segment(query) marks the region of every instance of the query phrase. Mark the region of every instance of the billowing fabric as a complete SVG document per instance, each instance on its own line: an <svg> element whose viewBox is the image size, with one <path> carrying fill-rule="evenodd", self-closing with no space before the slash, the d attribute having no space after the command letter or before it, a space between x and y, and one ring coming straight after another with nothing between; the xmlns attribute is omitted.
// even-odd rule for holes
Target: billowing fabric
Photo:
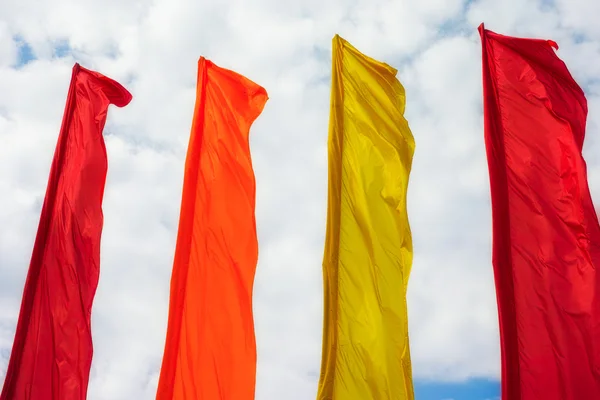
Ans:
<svg viewBox="0 0 600 400"><path fill-rule="evenodd" d="M582 156L587 112L585 95L551 47L558 47L551 41L524 39L502 36L484 29L483 24L480 28L483 51L483 66L485 137L491 185L493 224L493 260L500 324L502 364L502 400L600 400L600 320L599 275L595 269L600 266L600 229L587 183L586 165Z"/></svg>
<svg viewBox="0 0 600 400"><path fill-rule="evenodd" d="M165 349L157 393L157 400L250 400L254 398L256 373L256 348L252 307L253 285L258 255L258 248L255 221L255 181L249 147L249 131L253 122L261 113L268 99L266 90L237 73L219 67L204 58L199 59L196 105L186 161L179 229L172 275L170 305Z"/></svg>
<svg viewBox="0 0 600 400"><path fill-rule="evenodd" d="M55 152L30 265L25 285L16 334L0 400L84 400L86 396L93 352L90 321L92 305L99 278L101 232L103 225L102 203L107 167L107 157L102 134L110 103L122 108L131 101L131 94L118 83L100 74L75 64L72 77L62 124Z"/></svg>
<svg viewBox="0 0 600 400"><path fill-rule="evenodd" d="M321 372L317 400L363 400L367 399L392 400L413 400L412 372L409 349L406 292L413 257L412 242L406 206L407 189L415 142L404 115L405 90L395 76L397 71L388 65L365 56L336 34L333 40L333 49L329 143L329 183L326 239L323 265L325 306Z"/></svg>

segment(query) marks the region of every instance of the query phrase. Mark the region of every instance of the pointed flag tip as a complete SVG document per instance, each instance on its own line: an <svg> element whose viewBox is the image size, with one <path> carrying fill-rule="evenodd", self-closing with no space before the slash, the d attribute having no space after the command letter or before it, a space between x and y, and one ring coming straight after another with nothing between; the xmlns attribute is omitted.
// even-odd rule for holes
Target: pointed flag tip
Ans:
<svg viewBox="0 0 600 400"><path fill-rule="evenodd" d="M560 49L559 48L558 44L556 44L558 43L552 40L547 40L547 42L550 46L556 50Z"/></svg>
<svg viewBox="0 0 600 400"><path fill-rule="evenodd" d="M201 67L209 67L213 65L213 64L210 60L203 56L200 56L199 60L198 61L198 66Z"/></svg>
<svg viewBox="0 0 600 400"><path fill-rule="evenodd" d="M478 30L480 34L480 36L481 34L482 36L485 31L485 26L483 22L479 25Z"/></svg>
<svg viewBox="0 0 600 400"><path fill-rule="evenodd" d="M336 50L336 49L340 50L344 48L345 46L345 40L340 36L336 33L332 39L332 46L334 53Z"/></svg>
<svg viewBox="0 0 600 400"><path fill-rule="evenodd" d="M485 39L486 35L486 31L484 23L483 22L479 25L478 30L479 34L482 41L482 43Z"/></svg>

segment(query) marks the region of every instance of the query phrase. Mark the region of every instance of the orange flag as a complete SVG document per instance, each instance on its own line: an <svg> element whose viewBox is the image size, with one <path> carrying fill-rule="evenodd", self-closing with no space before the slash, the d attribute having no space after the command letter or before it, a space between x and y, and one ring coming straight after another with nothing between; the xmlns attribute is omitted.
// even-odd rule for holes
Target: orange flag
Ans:
<svg viewBox="0 0 600 400"><path fill-rule="evenodd" d="M165 349L157 393L157 400L176 400L193 399L250 400L254 398L256 370L256 348L252 308L252 291L258 255L258 248L255 221L255 182L249 147L249 131L253 122L261 113L268 98L265 89L235 72L221 68L201 57L199 61L196 105L186 161L180 219L171 284L170 306Z"/></svg>

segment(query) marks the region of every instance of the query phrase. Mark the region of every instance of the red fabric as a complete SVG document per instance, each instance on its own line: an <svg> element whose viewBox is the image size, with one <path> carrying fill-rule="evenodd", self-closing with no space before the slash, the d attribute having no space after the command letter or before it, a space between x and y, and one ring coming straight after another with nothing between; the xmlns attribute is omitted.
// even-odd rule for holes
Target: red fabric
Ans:
<svg viewBox="0 0 600 400"><path fill-rule="evenodd" d="M128 104L132 98L129 92L116 82L98 73L83 68L75 64L62 125L55 152L37 234L27 278L12 352L0 400L84 400L86 396L92 356L92 344L90 320L92 303L97 287L99 272L100 240L103 222L101 206L107 167L106 151L102 135L109 103L122 107Z"/></svg>
<svg viewBox="0 0 600 400"><path fill-rule="evenodd" d="M587 110L587 103L583 92L553 50L555 42L507 37L485 30L482 25L480 29L483 51L483 67L485 134L492 198L493 224L493 261L499 314L502 357L502 400L600 400L600 299L596 296L599 277L595 268L600 265L600 229L588 187L585 161L582 156Z"/></svg>

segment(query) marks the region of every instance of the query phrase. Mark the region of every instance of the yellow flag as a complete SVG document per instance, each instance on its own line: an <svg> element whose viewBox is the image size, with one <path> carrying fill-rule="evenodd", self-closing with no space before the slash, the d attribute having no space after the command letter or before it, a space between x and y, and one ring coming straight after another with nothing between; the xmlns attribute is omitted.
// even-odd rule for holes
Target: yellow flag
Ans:
<svg viewBox="0 0 600 400"><path fill-rule="evenodd" d="M329 161L329 182L327 228L323 265L324 285L324 306L323 348L318 400L413 400L412 371L409 348L406 294L413 254L411 234L406 209L406 195L415 142L404 115L405 103L405 89L395 77L397 70L363 54L336 34L333 40L332 74L328 153Z"/></svg>

